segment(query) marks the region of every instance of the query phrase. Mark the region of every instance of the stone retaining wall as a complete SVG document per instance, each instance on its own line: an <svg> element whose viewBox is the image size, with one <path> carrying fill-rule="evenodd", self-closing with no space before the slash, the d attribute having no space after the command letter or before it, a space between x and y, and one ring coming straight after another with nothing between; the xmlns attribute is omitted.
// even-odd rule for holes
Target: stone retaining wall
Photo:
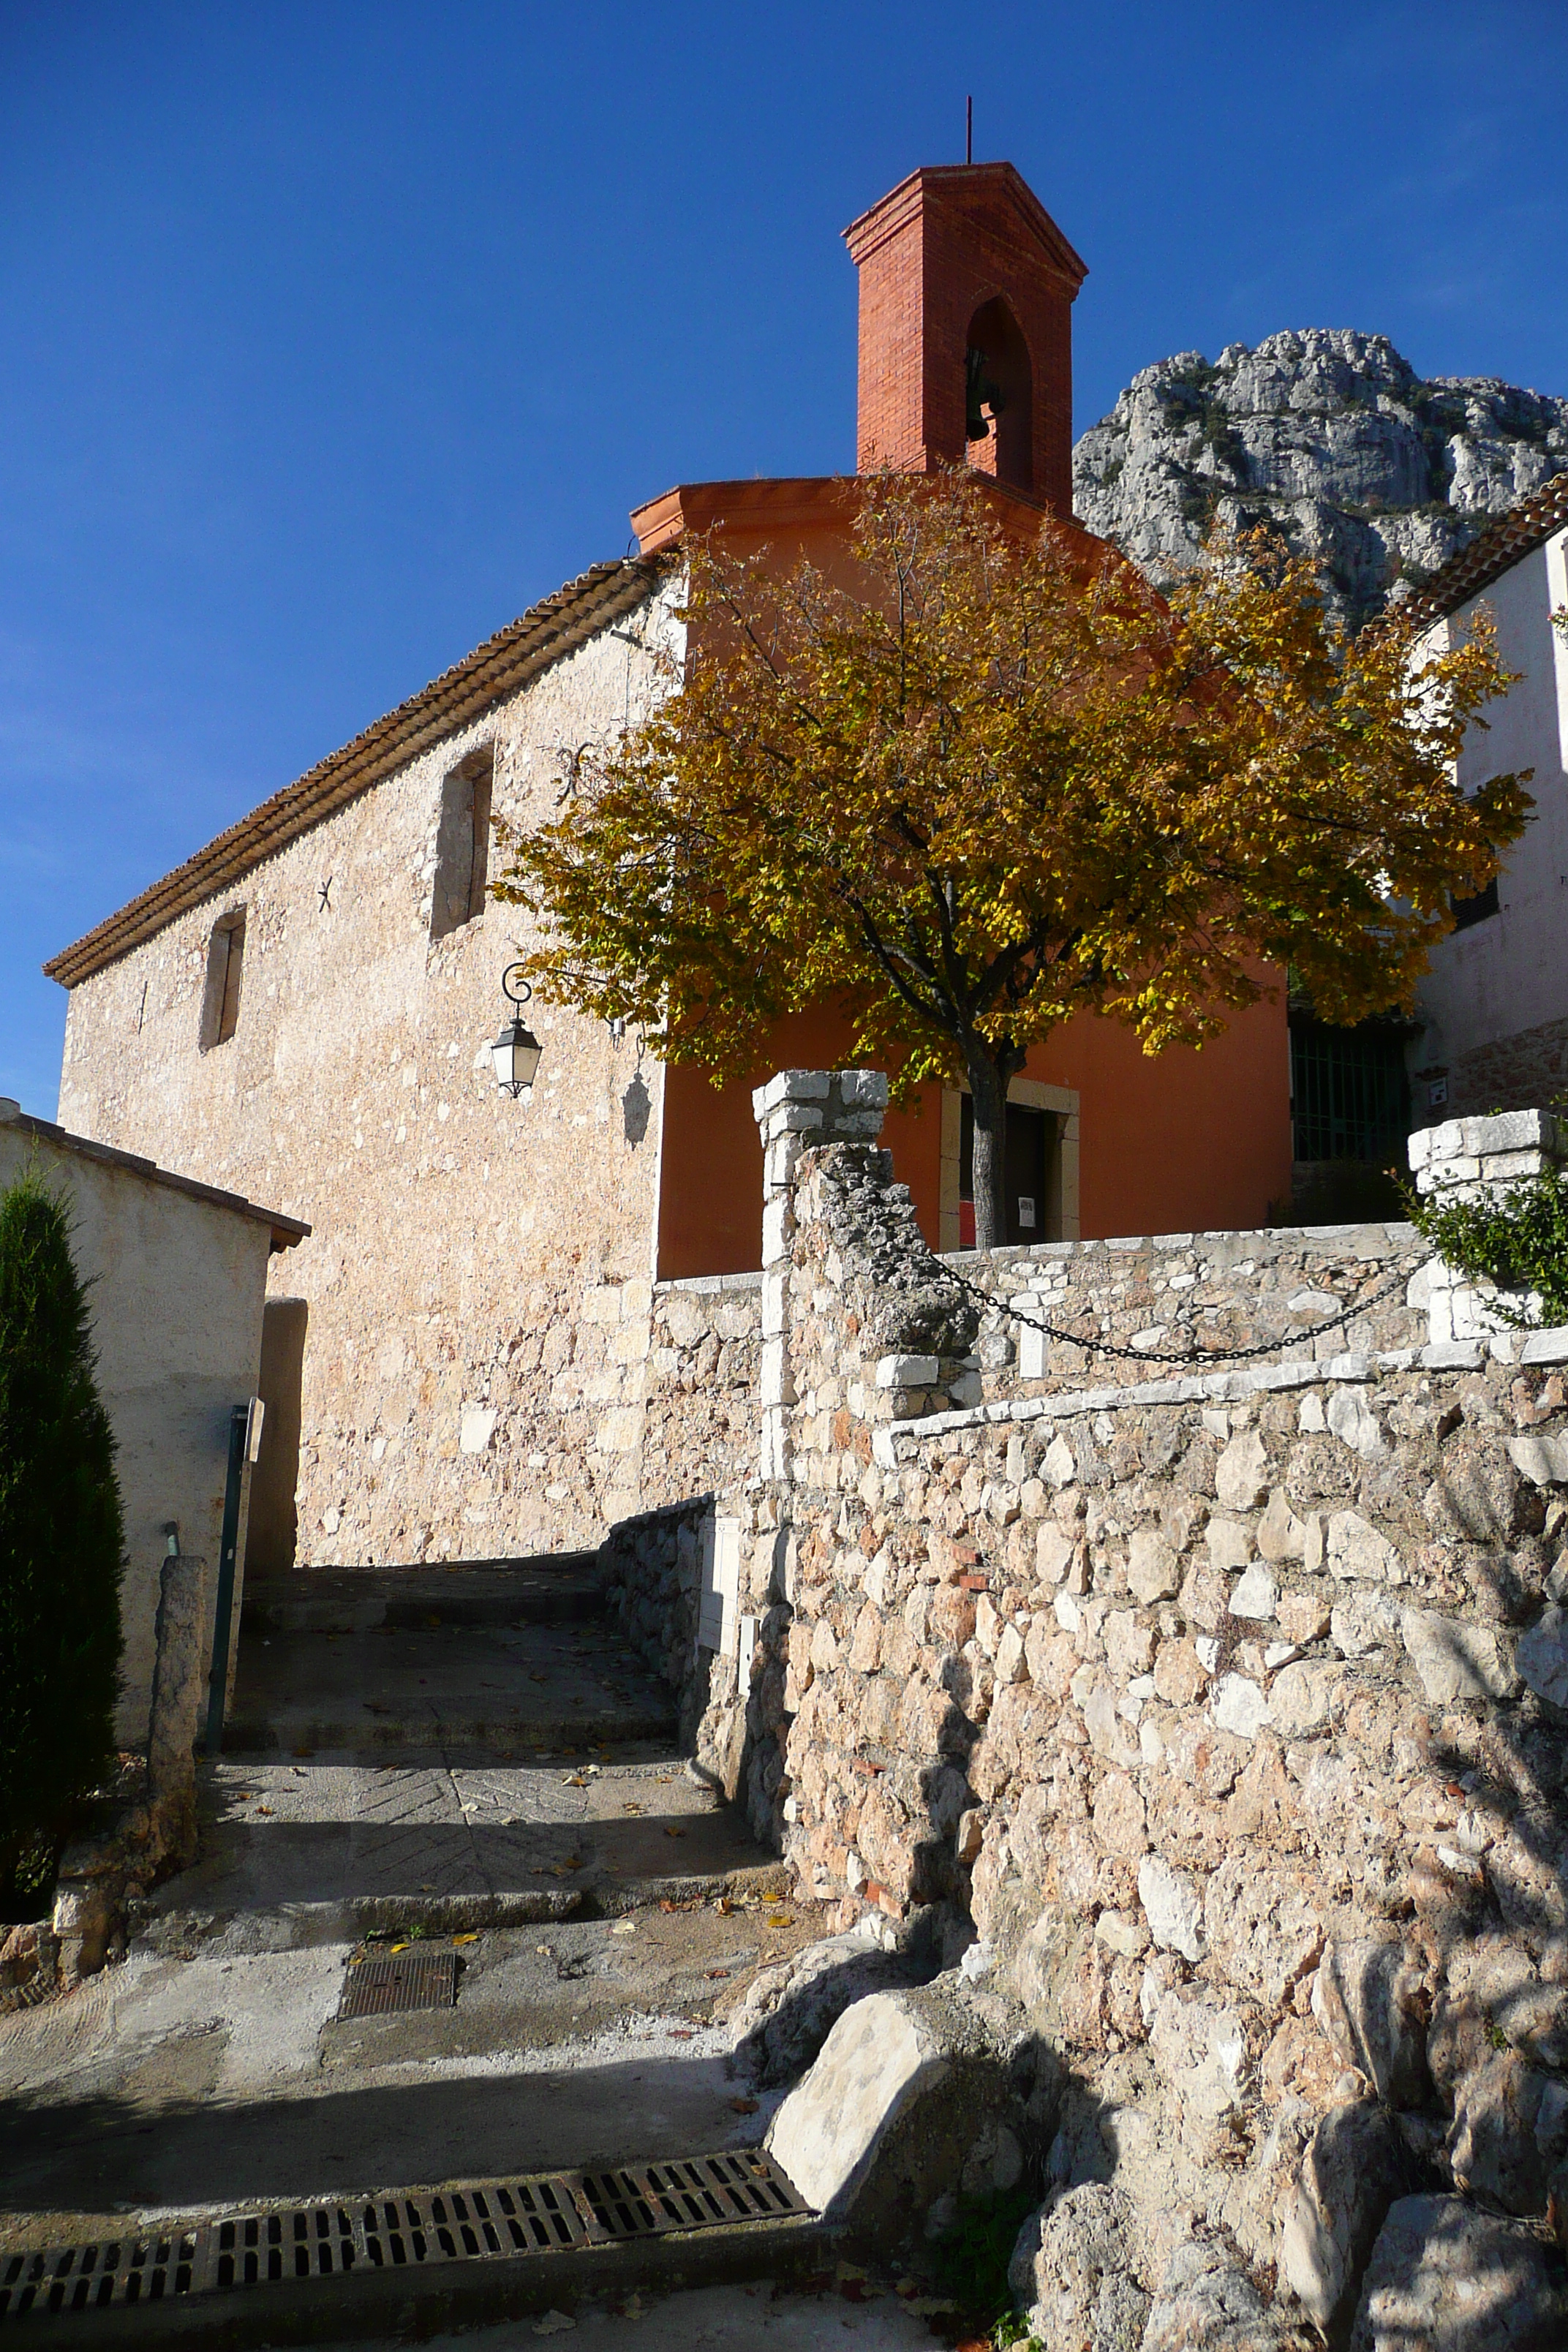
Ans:
<svg viewBox="0 0 1568 2352"><path fill-rule="evenodd" d="M1036 1388L982 1360L979 1404L952 1402L986 1335L978 1308L933 1266L874 1143L810 1148L796 1150L783 1215L781 1528L748 1592L759 1626L747 1700L752 1798L773 1779L773 1822L804 1882L848 1924L869 1904L900 1917L931 1902L968 1909L982 1940L973 1965L1009 1990L1068 2078L1047 2167L1058 2188L1116 2178L1129 2281L1157 2281L1180 2241L1217 2234L1254 2276L1289 2282L1300 2311L1338 2327L1377 2231L1358 2205L1410 2181L1535 2217L1568 2186L1568 1332L1431 1340L1424 1323L1433 1279L1408 1229L1238 1237L1076 1254L1114 1328L1166 1318L1170 1287L1282 1339L1274 1361L1153 1378L1094 1364L1092 1389L1054 1365ZM1340 1299L1392 1274L1399 1285L1380 1317L1318 1351L1306 1290ZM999 1294L1018 1279L1020 1253L985 1269ZM1272 1303L1248 1316L1244 1284Z"/></svg>

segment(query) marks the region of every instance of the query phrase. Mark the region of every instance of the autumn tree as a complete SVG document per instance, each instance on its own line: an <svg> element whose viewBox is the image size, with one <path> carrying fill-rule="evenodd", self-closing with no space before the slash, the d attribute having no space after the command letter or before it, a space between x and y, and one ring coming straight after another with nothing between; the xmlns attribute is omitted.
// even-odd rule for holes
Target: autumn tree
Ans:
<svg viewBox="0 0 1568 2352"><path fill-rule="evenodd" d="M829 1000L845 1007L858 1054L886 1063L905 1096L929 1077L966 1082L973 1101L976 1242L1000 1239L1005 1097L1031 1045L1083 1010L1127 1023L1148 1052L1205 1041L1295 967L1322 1016L1347 1022L1409 1002L1432 943L1450 927L1449 898L1482 888L1530 807L1520 779L1502 775L1466 799L1451 777L1463 732L1509 682L1484 616L1461 648L1422 657L1396 616L1349 640L1326 617L1313 569L1260 541L1209 554L1163 599L1110 549L1049 520L1021 540L973 475L879 476L855 483L849 585L803 561L786 572L729 552L717 534L689 546L685 658L666 655L665 692L643 721L582 757L559 814L529 835L510 835L499 894L531 909L540 926L525 964L543 997L639 1024L661 1055L733 1076L755 1067L779 1015Z"/></svg>

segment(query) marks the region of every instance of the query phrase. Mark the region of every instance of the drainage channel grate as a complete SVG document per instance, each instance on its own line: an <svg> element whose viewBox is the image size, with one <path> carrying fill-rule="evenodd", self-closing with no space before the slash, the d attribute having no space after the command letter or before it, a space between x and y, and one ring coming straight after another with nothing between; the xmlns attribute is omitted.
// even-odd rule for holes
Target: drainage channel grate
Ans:
<svg viewBox="0 0 1568 2352"><path fill-rule="evenodd" d="M453 2007L458 1998L458 1955L455 1950L427 1949L414 1947L398 1953L371 1955L349 1966L337 2015L339 2021L372 2015Z"/></svg>
<svg viewBox="0 0 1568 2352"><path fill-rule="evenodd" d="M671 2231L773 2221L812 2211L770 2157L762 2150L738 2150L660 2163L493 2179L411 2195L320 2201L282 2210L238 2212L166 2237L150 2234L0 2258L0 2322L222 2292L289 2280L323 2277L359 2268L392 2269L474 2259L511 2258L651 2238Z"/></svg>

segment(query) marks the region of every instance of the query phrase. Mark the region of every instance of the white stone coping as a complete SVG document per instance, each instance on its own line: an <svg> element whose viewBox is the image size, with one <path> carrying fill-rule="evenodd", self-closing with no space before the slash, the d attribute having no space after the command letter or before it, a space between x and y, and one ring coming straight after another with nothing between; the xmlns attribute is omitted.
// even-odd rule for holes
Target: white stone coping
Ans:
<svg viewBox="0 0 1568 2352"><path fill-rule="evenodd" d="M1047 1397L1003 1401L881 1425L873 1432L873 1454L880 1467L895 1467L897 1440L920 1441L963 1430L1042 1420L1063 1420L1130 1407L1238 1401L1262 1393L1331 1384L1365 1384L1380 1373L1415 1370L1479 1370L1489 1351L1480 1341L1435 1343L1423 1348L1342 1355L1324 1361L1301 1360L1106 1388L1068 1391ZM1520 1361L1533 1364L1568 1364L1568 1327L1532 1333L1521 1350Z"/></svg>
<svg viewBox="0 0 1568 2352"><path fill-rule="evenodd" d="M1407 1139L1407 1159L1413 1171L1457 1160L1529 1151L1552 1152L1561 1149L1564 1140L1558 1118L1550 1110L1533 1108L1450 1120L1411 1134Z"/></svg>
<svg viewBox="0 0 1568 2352"><path fill-rule="evenodd" d="M990 1251L972 1250L941 1252L938 1262L965 1272L977 1265L994 1265L998 1270L1042 1263L1062 1263L1110 1254L1215 1255L1222 1248L1258 1260L1268 1260L1310 1243L1322 1247L1338 1244L1342 1255L1386 1256L1394 1261L1430 1248L1408 1222L1365 1222L1297 1228L1230 1229L1004 1245Z"/></svg>
<svg viewBox="0 0 1568 2352"><path fill-rule="evenodd" d="M657 1299L674 1294L710 1296L725 1293L759 1291L765 1276L760 1270L720 1276L668 1278L658 1281L654 1286L654 1295Z"/></svg>

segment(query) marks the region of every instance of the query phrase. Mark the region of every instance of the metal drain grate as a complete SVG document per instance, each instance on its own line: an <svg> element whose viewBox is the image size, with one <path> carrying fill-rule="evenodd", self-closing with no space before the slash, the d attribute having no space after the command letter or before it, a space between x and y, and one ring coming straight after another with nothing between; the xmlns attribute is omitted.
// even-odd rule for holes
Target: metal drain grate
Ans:
<svg viewBox="0 0 1568 2352"><path fill-rule="evenodd" d="M458 1955L456 1951L413 1947L402 1952L373 1955L349 1966L337 2015L339 2021L365 2016L452 2007L457 2001Z"/></svg>
<svg viewBox="0 0 1568 2352"><path fill-rule="evenodd" d="M38 2314L79 2312L331 2275L362 2267L389 2270L472 2259L511 2258L604 2245L678 2231L767 2221L811 2212L766 2152L746 2149L664 2162L463 2183L436 2191L233 2214L183 2232L123 2238L0 2259L0 2324Z"/></svg>

